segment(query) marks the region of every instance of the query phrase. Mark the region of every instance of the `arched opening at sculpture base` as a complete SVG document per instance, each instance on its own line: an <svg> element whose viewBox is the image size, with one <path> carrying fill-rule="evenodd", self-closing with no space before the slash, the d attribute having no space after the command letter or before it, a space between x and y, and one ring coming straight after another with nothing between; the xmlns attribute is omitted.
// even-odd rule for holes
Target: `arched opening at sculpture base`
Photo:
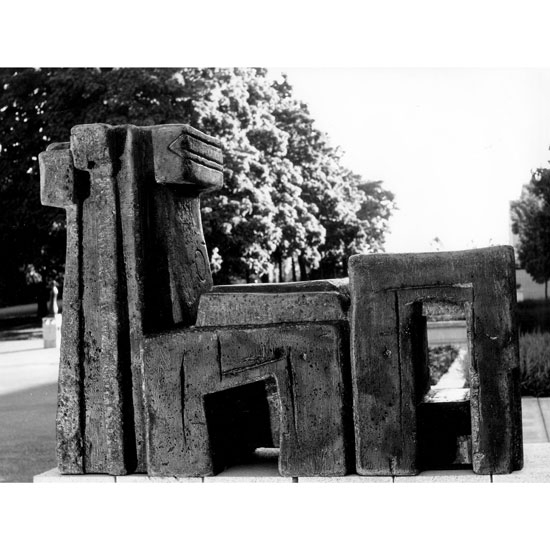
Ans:
<svg viewBox="0 0 550 550"><path fill-rule="evenodd" d="M275 472L278 463L279 449L280 402L275 381L272 377L210 394L205 396L205 409L215 474L230 468L254 464L264 464L272 466Z"/></svg>

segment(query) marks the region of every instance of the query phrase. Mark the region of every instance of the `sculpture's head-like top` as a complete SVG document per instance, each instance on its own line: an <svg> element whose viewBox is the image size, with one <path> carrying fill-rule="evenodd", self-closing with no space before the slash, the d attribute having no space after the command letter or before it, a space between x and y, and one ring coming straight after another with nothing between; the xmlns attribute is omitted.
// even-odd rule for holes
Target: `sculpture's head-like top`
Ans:
<svg viewBox="0 0 550 550"><path fill-rule="evenodd" d="M41 171L42 202L47 205L63 207L75 202L74 170L100 173L111 176L120 168L117 161L124 153L131 141L140 145L134 149L135 154L141 154L142 160L150 164L150 168L154 173L154 180L157 184L182 186L181 190L190 195L197 195L220 188L223 184L223 157L220 141L185 124L171 124L141 127L130 125L113 126L105 124L87 124L74 126L71 131L70 143L53 143L39 156Z"/></svg>

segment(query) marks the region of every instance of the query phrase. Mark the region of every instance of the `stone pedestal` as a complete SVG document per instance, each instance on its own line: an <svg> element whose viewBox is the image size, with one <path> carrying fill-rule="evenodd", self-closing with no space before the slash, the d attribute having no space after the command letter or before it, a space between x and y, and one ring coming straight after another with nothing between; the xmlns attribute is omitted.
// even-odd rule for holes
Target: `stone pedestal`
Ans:
<svg viewBox="0 0 550 550"><path fill-rule="evenodd" d="M69 482L92 483L103 482L114 483L149 482L183 482L204 483L237 482L241 483L260 482L313 483L452 483L507 483L511 482L528 483L550 483L550 442L525 444L525 463L523 469L506 475L477 475L471 469L422 471L418 476L368 476L352 475L329 477L283 477L279 475L276 461L266 461L262 463L232 467L215 476L196 477L172 476L155 477L144 474L137 474L122 476L96 475L61 475L57 467L34 477L33 483L56 483Z"/></svg>
<svg viewBox="0 0 550 550"><path fill-rule="evenodd" d="M44 348L59 348L61 339L62 314L54 314L56 315L44 317L42 321Z"/></svg>

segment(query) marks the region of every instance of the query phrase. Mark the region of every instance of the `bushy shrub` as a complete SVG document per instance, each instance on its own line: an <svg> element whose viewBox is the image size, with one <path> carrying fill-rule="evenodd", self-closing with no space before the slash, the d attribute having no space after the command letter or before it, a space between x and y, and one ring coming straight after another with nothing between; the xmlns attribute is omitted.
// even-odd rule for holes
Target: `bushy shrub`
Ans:
<svg viewBox="0 0 550 550"><path fill-rule="evenodd" d="M426 315L428 321L440 321L463 320L465 319L465 315L464 308L460 305L447 302L428 302L423 303L423 314Z"/></svg>
<svg viewBox="0 0 550 550"><path fill-rule="evenodd" d="M517 316L518 326L520 333L531 333L536 331L545 332L550 331L550 301L540 300L526 300L517 304Z"/></svg>
<svg viewBox="0 0 550 550"><path fill-rule="evenodd" d="M520 369L521 391L522 395L539 397L550 396L550 332L534 332L520 335L519 343L520 353Z"/></svg>

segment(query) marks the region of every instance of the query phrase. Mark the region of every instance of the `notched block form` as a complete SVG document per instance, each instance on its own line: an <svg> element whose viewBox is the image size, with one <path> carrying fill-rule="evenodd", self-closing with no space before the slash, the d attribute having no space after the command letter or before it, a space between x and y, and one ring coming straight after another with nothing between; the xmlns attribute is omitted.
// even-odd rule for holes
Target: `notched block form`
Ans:
<svg viewBox="0 0 550 550"><path fill-rule="evenodd" d="M280 447L279 470L282 476L339 476L347 474L351 449L347 435L347 406L343 375L347 344L345 333L336 325L304 324L300 325L282 325L277 328L193 329L147 337L144 350L145 386L149 431L149 471L157 475L210 476L222 471L232 458L239 459L238 452L242 450L244 456L259 447ZM242 426L231 423L231 391L237 404L240 396L250 401L252 385L267 383L275 385L278 404L276 411L280 441L269 441L269 433L257 426L248 427L249 434L241 440Z"/></svg>
<svg viewBox="0 0 550 550"><path fill-rule="evenodd" d="M412 475L440 460L439 467L471 462L475 474L508 473L522 467L521 405L519 387L519 365L517 332L515 320L515 265L512 247L493 247L461 252L424 254L360 255L350 258L349 268L352 302L350 318L351 330L351 351L357 472L364 475ZM471 348L470 391L457 398L437 396L426 392L426 370L423 358L425 345L419 305L431 301L441 301L464 305ZM468 400L471 429L468 431Z"/></svg>

